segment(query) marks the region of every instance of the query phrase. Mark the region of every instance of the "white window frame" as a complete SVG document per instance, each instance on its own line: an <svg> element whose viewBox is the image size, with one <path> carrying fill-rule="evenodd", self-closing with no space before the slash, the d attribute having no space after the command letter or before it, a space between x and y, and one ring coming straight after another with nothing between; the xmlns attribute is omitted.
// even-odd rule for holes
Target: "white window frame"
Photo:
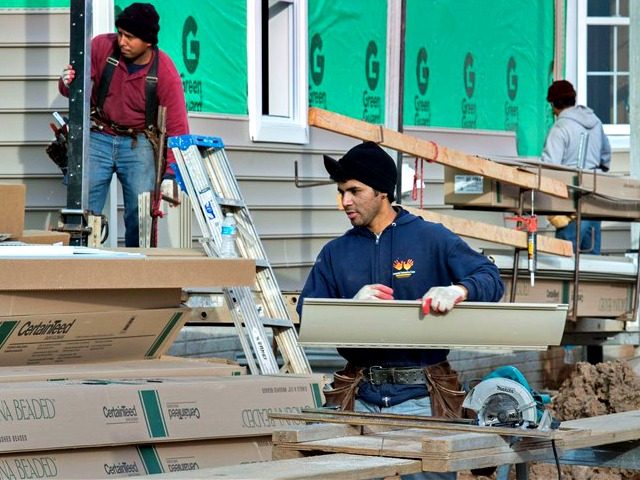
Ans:
<svg viewBox="0 0 640 480"><path fill-rule="evenodd" d="M308 112L308 67L307 0L279 0L290 4L293 9L292 20L289 25L291 30L289 38L290 84L289 100L291 106L290 115L286 117L263 115L262 110L263 96L262 73L262 9L260 0L247 0L247 39L248 61L248 97L249 131L251 140L255 142L270 142L304 144L309 142Z"/></svg>
<svg viewBox="0 0 640 480"><path fill-rule="evenodd" d="M577 101L581 104L586 104L587 64L587 26L592 25L629 25L629 17L587 17L587 0L577 0L575 4L576 26L575 58L576 64L576 79ZM611 139L618 143L617 139L622 142L622 146L629 144L630 124L604 124L605 134L619 138ZM572 29L568 29L569 34ZM569 69L571 65L567 65Z"/></svg>

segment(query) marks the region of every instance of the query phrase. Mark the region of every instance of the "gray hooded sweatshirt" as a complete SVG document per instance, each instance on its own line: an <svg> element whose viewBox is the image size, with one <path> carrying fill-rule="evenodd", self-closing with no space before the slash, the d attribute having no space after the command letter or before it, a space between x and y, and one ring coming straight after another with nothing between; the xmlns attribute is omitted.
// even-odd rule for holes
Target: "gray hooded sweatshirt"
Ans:
<svg viewBox="0 0 640 480"><path fill-rule="evenodd" d="M603 130L602 123L590 108L579 105L562 110L547 136L542 154L541 160L545 162L586 169L599 169L605 172L609 170L611 161L611 149L609 141ZM587 149L583 165L578 165L579 148L581 136L583 132L587 135Z"/></svg>

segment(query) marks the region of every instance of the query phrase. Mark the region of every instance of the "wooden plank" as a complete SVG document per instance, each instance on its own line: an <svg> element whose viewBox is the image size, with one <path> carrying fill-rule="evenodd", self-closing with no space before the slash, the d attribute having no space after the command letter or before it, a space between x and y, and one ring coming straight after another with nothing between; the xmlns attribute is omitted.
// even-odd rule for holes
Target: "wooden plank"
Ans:
<svg viewBox="0 0 640 480"><path fill-rule="evenodd" d="M377 419L375 413L370 414L349 412L315 413L286 413L270 412L269 418L313 423L317 422L344 423L354 425L365 425L372 424L410 428L433 429L439 430L472 432L524 437L551 439L555 438L560 432L556 431L543 431L532 429L523 430L504 427L491 427L433 421L431 417L404 419L402 415L389 415Z"/></svg>
<svg viewBox="0 0 640 480"><path fill-rule="evenodd" d="M361 435L361 427L344 424L309 424L289 427L272 432L272 439L274 444L285 443L301 442L345 436Z"/></svg>
<svg viewBox="0 0 640 480"><path fill-rule="evenodd" d="M530 189L538 190L562 198L568 198L568 191L567 186L564 182L517 169L517 168L497 163L491 160L449 149L434 142L424 140L392 130L321 109L313 107L309 109L309 124L317 127L363 140L369 140L413 156L453 167L507 183Z"/></svg>
<svg viewBox="0 0 640 480"><path fill-rule="evenodd" d="M422 439L404 438L400 436L393 437L386 434L371 436L344 437L292 444L282 444L277 447L282 450L290 449L299 452L309 452L340 453L411 459L422 459L422 470L443 472L464 470L481 466L494 466L506 463L518 463L544 457L551 452L550 441L544 441L534 444L516 442L512 444L506 443L500 447L471 450L463 450L449 454L436 453L426 454L422 451Z"/></svg>
<svg viewBox="0 0 640 480"><path fill-rule="evenodd" d="M437 213L403 205L403 208L413 214L431 222L440 223L458 235L493 242L527 250L527 232L488 224L467 219ZM573 247L571 242L537 234L537 250L542 253L556 254L569 257L573 256Z"/></svg>
<svg viewBox="0 0 640 480"><path fill-rule="evenodd" d="M625 441L640 440L640 409L626 412L585 418L563 422L562 425L568 428L575 428L586 432L582 435L568 437L562 440L566 449L573 449L596 446Z"/></svg>
<svg viewBox="0 0 640 480"><path fill-rule="evenodd" d="M202 469L179 473L156 474L143 478L156 479L184 478L200 479L267 480L324 480L328 479L355 480L395 476L420 472L422 469L420 460L412 460L359 455L335 454L333 455L321 455L303 458L254 463Z"/></svg>
<svg viewBox="0 0 640 480"><path fill-rule="evenodd" d="M441 472L468 470L474 468L492 467L507 464L515 464L524 463L541 459L547 457L551 451L550 447L513 452L503 452L486 455L474 455L469 458L441 459L434 458L430 459L424 458L422 466L423 470Z"/></svg>
<svg viewBox="0 0 640 480"><path fill-rule="evenodd" d="M404 429L384 432L384 437L389 438L418 439L422 442L422 451L426 454L448 455L453 452L483 449L507 445L511 442L504 437L496 434L487 433L465 432L451 432L427 431L416 429Z"/></svg>

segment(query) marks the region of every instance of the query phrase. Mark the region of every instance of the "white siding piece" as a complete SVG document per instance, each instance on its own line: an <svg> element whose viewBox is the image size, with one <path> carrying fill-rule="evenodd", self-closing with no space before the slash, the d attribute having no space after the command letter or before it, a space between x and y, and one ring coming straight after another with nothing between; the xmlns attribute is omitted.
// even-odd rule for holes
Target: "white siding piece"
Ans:
<svg viewBox="0 0 640 480"><path fill-rule="evenodd" d="M479 348L518 350L544 350L550 345L560 345L568 310L567 304L500 303L466 302L458 305L448 313L423 315L420 301L366 301L331 299L314 299L306 298L303 308L303 319L300 332L300 345L365 348Z"/></svg>

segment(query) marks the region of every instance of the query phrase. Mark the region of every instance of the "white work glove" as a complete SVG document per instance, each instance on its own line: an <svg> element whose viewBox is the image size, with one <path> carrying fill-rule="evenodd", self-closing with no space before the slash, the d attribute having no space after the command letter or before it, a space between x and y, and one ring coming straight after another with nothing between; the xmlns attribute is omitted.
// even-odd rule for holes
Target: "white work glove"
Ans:
<svg viewBox="0 0 640 480"><path fill-rule="evenodd" d="M70 65L67 65L63 70L61 77L64 84L67 88L72 83L75 77L75 72L74 68Z"/></svg>
<svg viewBox="0 0 640 480"><path fill-rule="evenodd" d="M164 200L169 202L172 206L178 203L177 194L177 187L175 181L172 179L164 179L161 184L160 188L161 192L161 195Z"/></svg>
<svg viewBox="0 0 640 480"><path fill-rule="evenodd" d="M354 297L354 299L359 300L370 300L374 299L383 300L393 300L393 289L384 285L380 284L372 284L370 285L365 285L358 291Z"/></svg>
<svg viewBox="0 0 640 480"><path fill-rule="evenodd" d="M428 315L431 309L442 313L450 311L456 304L465 300L467 295L467 291L464 287L457 285L452 285L447 287L433 287L422 297L422 309L424 314Z"/></svg>

